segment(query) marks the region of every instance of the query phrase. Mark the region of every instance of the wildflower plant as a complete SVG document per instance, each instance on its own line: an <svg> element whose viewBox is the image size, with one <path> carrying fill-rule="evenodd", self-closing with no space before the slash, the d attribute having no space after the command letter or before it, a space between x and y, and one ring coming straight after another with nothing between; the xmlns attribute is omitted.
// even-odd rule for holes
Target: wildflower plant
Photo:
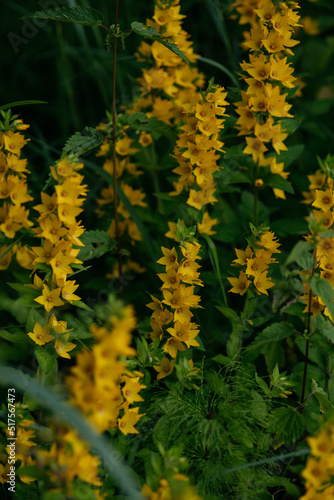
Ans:
<svg viewBox="0 0 334 500"><path fill-rule="evenodd" d="M146 4L135 1L128 10L117 0L113 9L93 10L90 5L46 7L21 19L24 24L52 21L45 30L60 51L58 67L64 72L60 87L67 94L70 112L62 113L62 134L70 135L63 146L59 133L45 139L31 112L42 101L18 101L0 106L0 270L1 274L0 377L0 468L1 498L60 500L67 498L99 500L108 499L193 500L295 498L328 498L332 496L332 449L334 306L334 208L332 135L329 116L334 94L330 69L334 54L329 31L334 17L330 0L307 2L264 0L189 3L181 0L154 0ZM65 23L75 23L77 31L67 30ZM92 74L98 92L88 85ZM317 68L318 80L311 75L309 68ZM22 105L22 119L15 111ZM45 134L54 129L49 122Z"/></svg>

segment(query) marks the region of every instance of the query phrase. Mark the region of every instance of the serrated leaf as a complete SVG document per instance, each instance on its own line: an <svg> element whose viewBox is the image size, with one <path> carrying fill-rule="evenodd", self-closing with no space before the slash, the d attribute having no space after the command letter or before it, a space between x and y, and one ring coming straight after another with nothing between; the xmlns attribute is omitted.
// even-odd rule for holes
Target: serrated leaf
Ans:
<svg viewBox="0 0 334 500"><path fill-rule="evenodd" d="M165 123L155 117L148 118L145 113L141 112L135 112L137 113L130 114L128 118L128 122L129 126L135 130L147 132L156 132L173 140L177 139L177 134Z"/></svg>
<svg viewBox="0 0 334 500"><path fill-rule="evenodd" d="M70 7L64 6L49 10L37 11L22 18L38 18L51 20L65 22L71 22L82 25L89 26L97 26L102 24L104 16L101 12L95 9L80 6Z"/></svg>
<svg viewBox="0 0 334 500"><path fill-rule="evenodd" d="M246 349L245 360L250 361L254 359L259 352L269 343L276 342L284 339L290 336L294 332L294 328L292 324L288 323L273 323L273 324L265 328L254 340Z"/></svg>
<svg viewBox="0 0 334 500"><path fill-rule="evenodd" d="M328 340L332 343L334 343L334 327L330 320L328 318L324 318L323 315L319 314L316 320L317 324L317 328L321 333L325 335Z"/></svg>
<svg viewBox="0 0 334 500"><path fill-rule="evenodd" d="M331 285L327 280L314 276L311 280L310 284L312 290L314 294L322 299L326 306L332 318L334 318L334 302L333 304L334 294L333 289Z"/></svg>
<svg viewBox="0 0 334 500"><path fill-rule="evenodd" d="M302 415L292 407L289 406L285 407L281 407L274 410L272 414L272 417L269 428L270 431L276 433L276 441L281 442L294 443L302 434L304 430L304 420Z"/></svg>
<svg viewBox="0 0 334 500"><path fill-rule="evenodd" d="M334 409L334 405L329 401L327 396L325 392L322 388L318 386L317 382L313 379L312 380L311 385L311 389L314 395L317 399L319 403L320 407L320 412L322 413L326 413Z"/></svg>
<svg viewBox="0 0 334 500"><path fill-rule="evenodd" d="M79 260L86 261L95 258L97 258L112 250L115 246L116 242L112 240L109 234L103 231L98 230L94 231L87 231L81 236L81 240L85 246L81 248L78 257Z"/></svg>
<svg viewBox="0 0 334 500"><path fill-rule="evenodd" d="M266 184L271 187L274 188L280 189L289 193L294 194L294 190L290 182L285 179L279 175L277 174L272 174L265 178L265 180Z"/></svg>
<svg viewBox="0 0 334 500"><path fill-rule="evenodd" d="M100 230L92 230L88 231L85 231L81 238L82 243L87 244L92 244L99 243L110 244L112 241L110 236L107 232Z"/></svg>
<svg viewBox="0 0 334 500"><path fill-rule="evenodd" d="M94 128L90 127L85 127L84 132L77 132L68 139L64 147L62 152L62 156L69 154L79 156L94 148L98 147L103 141L104 137L102 133Z"/></svg>
<svg viewBox="0 0 334 500"><path fill-rule="evenodd" d="M174 42L170 42L151 26L146 26L142 23L134 21L131 25L133 32L142 37L151 39L157 41L162 44L182 59L186 64L190 65L189 61L185 55L178 47Z"/></svg>

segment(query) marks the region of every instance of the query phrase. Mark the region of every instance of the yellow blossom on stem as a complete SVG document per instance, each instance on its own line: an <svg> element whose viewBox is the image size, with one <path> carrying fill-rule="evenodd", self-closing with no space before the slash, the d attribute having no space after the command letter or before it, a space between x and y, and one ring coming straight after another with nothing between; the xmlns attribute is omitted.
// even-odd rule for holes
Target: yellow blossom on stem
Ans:
<svg viewBox="0 0 334 500"><path fill-rule="evenodd" d="M244 272L245 271L240 271L239 276L239 278L227 277L228 280L232 286L232 288L228 291L230 292L242 295L246 292L251 282L247 277Z"/></svg>
<svg viewBox="0 0 334 500"><path fill-rule="evenodd" d="M76 347L76 344L69 342L68 343L69 333L68 333L57 339L55 343L55 348L59 356L70 359L70 355L67 353L72 350Z"/></svg>
<svg viewBox="0 0 334 500"><path fill-rule="evenodd" d="M163 357L161 361L161 365L154 365L153 367L158 373L157 379L159 380L166 377L167 376L173 371L174 365L174 361L169 359L165 356L166 357Z"/></svg>
<svg viewBox="0 0 334 500"><path fill-rule="evenodd" d="M57 307L65 304L64 303L60 298L60 294L61 290L60 288L55 288L57 289L50 290L48 286L44 284L43 287L42 295L34 299L34 300L42 305L43 305L47 312L49 312L53 307Z"/></svg>
<svg viewBox="0 0 334 500"><path fill-rule="evenodd" d="M49 334L49 326L42 326L37 322L34 327L33 332L29 332L27 335L37 344L42 346L54 339L54 336Z"/></svg>

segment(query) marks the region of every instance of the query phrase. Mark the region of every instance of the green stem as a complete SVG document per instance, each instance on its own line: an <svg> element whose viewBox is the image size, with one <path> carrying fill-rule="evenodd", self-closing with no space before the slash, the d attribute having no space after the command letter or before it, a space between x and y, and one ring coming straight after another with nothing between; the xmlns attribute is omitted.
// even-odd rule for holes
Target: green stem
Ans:
<svg viewBox="0 0 334 500"><path fill-rule="evenodd" d="M116 175L116 164L117 160L116 153L116 140L117 126L116 103L116 69L117 47L117 37L114 37L113 56L113 69L112 90L113 94L112 101L113 134L113 184L114 206L114 211L115 227L117 244L118 266L120 285L120 296L123 301L123 288L122 265L122 259L120 241L120 234L118 214L117 182ZM117 27L118 19L119 0L116 0L115 15L115 24Z"/></svg>
<svg viewBox="0 0 334 500"><path fill-rule="evenodd" d="M257 161L255 169L255 175L253 180L254 184L254 202L253 211L254 209L253 216L253 222L254 226L257 226L258 224L258 195L259 191L257 187L255 185L255 181L258 177L259 173L259 165Z"/></svg>
<svg viewBox="0 0 334 500"><path fill-rule="evenodd" d="M307 376L308 362L309 356L310 334L310 328L311 316L312 296L312 292L311 288L309 292L308 305L308 312L307 331L306 350L305 355L304 368L303 377L302 390L301 401L300 412L302 415L304 408L305 397L306 385Z"/></svg>

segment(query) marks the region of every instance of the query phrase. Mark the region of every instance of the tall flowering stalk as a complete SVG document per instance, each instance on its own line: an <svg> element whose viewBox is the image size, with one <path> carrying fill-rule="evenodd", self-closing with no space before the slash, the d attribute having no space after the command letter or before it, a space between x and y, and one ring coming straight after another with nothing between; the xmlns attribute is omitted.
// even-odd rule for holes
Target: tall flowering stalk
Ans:
<svg viewBox="0 0 334 500"><path fill-rule="evenodd" d="M249 60L240 64L242 71L242 77L247 85L246 91L242 91L242 101L236 103L236 110L239 116L236 126L239 130L239 135L244 136L247 144L243 152L250 155L257 166L262 167L269 166L271 173L277 174L286 179L288 175L284 170L284 162L277 163L276 155L268 154L274 150L278 155L287 148L284 142L288 135L282 124L281 119L292 117L290 113L291 105L287 103L288 94L285 89L293 89L297 84L297 79L293 75L293 68L288 60L288 56L293 54L291 48L300 42L293 40L295 29L299 26L298 3L294 1L276 2L269 0L257 0L251 1L241 0L232 4L241 15L240 24L251 22L250 35L243 44L250 51ZM274 188L275 196L284 199L286 194L280 189ZM259 178L259 173L257 169L254 178L255 186L262 185Z"/></svg>
<svg viewBox="0 0 334 500"><path fill-rule="evenodd" d="M200 296L194 294L195 286L202 285L198 270L200 266L196 261L201 259L199 253L201 248L199 244L185 241L179 248L170 249L162 247L163 256L157 262L165 267L165 272L158 275L163 283L161 288L163 299L161 300L151 295L153 301L146 306L153 310L151 317L151 323L152 331L150 335L153 341L158 340L164 342L163 348L164 356L161 360L161 364L153 366L158 373L158 379L164 378L172 372L179 351L184 351L192 346L200 346L196 339L199 333L199 326L192 321L193 316L192 309L200 307Z"/></svg>
<svg viewBox="0 0 334 500"><path fill-rule="evenodd" d="M183 60L157 41L154 41L151 45L145 42L140 45L137 54L138 61L146 63L146 67L142 69L142 75L138 80L140 86L139 97L127 112L132 113L139 111L144 111L148 117L154 117L172 126L179 123L183 117L183 104L189 102L191 96L195 90L202 87L204 83L203 76L194 65L190 68ZM176 44L192 64L196 62L198 55L194 53L189 35L182 27L182 20L186 17L180 13L180 0L172 0L166 1L156 0L153 19L147 19L146 26L152 26L163 36Z"/></svg>
<svg viewBox="0 0 334 500"><path fill-rule="evenodd" d="M34 199L28 193L27 176L30 172L27 168L27 161L22 154L22 150L28 141L22 132L30 126L25 124L18 117L18 115L12 115L10 110L7 111L1 111L0 130L0 257L0 270L7 269L10 264L13 255L15 254L17 262L23 267L28 267L31 263L31 256L27 250L19 244L9 248L23 228L28 229L34 225L29 218L29 211L24 204Z"/></svg>
<svg viewBox="0 0 334 500"><path fill-rule="evenodd" d="M96 341L91 350L85 350L79 353L76 358L76 365L71 368L71 374L67 377L66 382L71 395L71 402L80 409L101 432L118 428L123 434L139 433L135 426L143 415L139 413L137 403L143 401L140 391L146 387L138 381L144 374L130 371L125 358L136 356L136 352L130 345L132 337L131 332L136 325L133 307L127 306L115 313L109 313L101 327L94 323L91 327L91 331Z"/></svg>
<svg viewBox="0 0 334 500"><path fill-rule="evenodd" d="M206 92L194 92L189 103L184 104L184 119L185 123L181 128L182 132L177 140L173 155L178 160L178 167L172 171L180 176L178 181L174 182L174 190L171 195L178 195L184 190L188 191L187 204L199 210L208 204L216 202L215 194L216 188L213 174L221 168L217 165L224 143L219 140L219 134L224 126L224 119L227 103L225 99L227 95L223 87L211 84ZM199 233L212 234L211 227L219 221L212 221L206 211L199 229Z"/></svg>
<svg viewBox="0 0 334 500"><path fill-rule="evenodd" d="M65 157L57 163L55 167L50 167L53 179L55 183L53 195L49 195L44 192L41 193L41 203L33 208L40 214L37 221L39 225L34 231L41 240L41 245L31 248L34 255L33 265L35 270L33 288L40 294L34 300L42 305L46 313L44 324L36 322L33 332L28 333L29 337L37 344L41 346L53 341L58 355L66 358L70 358L69 352L75 347L74 343L68 342L69 334L66 321L58 321L53 312L54 308L80 300L79 296L75 293L78 286L74 280L68 278L74 272L71 266L83 263L77 257L82 243L79 237L84 233L84 228L76 218L83 211L82 206L87 190L86 185L82 184L84 178L78 171L83 168L83 164ZM46 273L43 280L39 277L38 272Z"/></svg>

